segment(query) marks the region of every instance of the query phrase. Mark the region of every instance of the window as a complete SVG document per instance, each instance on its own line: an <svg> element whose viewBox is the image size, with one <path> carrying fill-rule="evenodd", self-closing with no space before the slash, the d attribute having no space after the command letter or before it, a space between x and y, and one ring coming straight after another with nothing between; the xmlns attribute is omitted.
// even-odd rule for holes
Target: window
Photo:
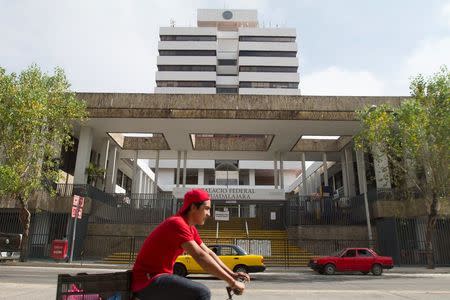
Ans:
<svg viewBox="0 0 450 300"><path fill-rule="evenodd" d="M294 35L294 37L280 36L239 36L239 41L259 42L295 42L296 38Z"/></svg>
<svg viewBox="0 0 450 300"><path fill-rule="evenodd" d="M366 249L359 249L357 250L358 252L358 256L365 257L373 257L373 255Z"/></svg>
<svg viewBox="0 0 450 300"><path fill-rule="evenodd" d="M162 56L216 56L216 51L214 50L159 50L159 55Z"/></svg>
<svg viewBox="0 0 450 300"><path fill-rule="evenodd" d="M216 66L193 65L192 65L158 65L158 71L196 71L215 72L216 70Z"/></svg>
<svg viewBox="0 0 450 300"><path fill-rule="evenodd" d="M238 92L238 88L221 87L217 87L216 92L218 94L237 94Z"/></svg>
<svg viewBox="0 0 450 300"><path fill-rule="evenodd" d="M157 87L215 87L215 82L213 81L157 81Z"/></svg>
<svg viewBox="0 0 450 300"><path fill-rule="evenodd" d="M198 184L198 169L186 169L186 184ZM183 180L183 168L180 168L179 176L179 183L182 184ZM178 169L174 169L174 183L176 183L176 170Z"/></svg>
<svg viewBox="0 0 450 300"><path fill-rule="evenodd" d="M240 72L271 72L290 73L296 73L297 71L297 67L289 67L269 66L241 66L239 69Z"/></svg>
<svg viewBox="0 0 450 300"><path fill-rule="evenodd" d="M352 249L350 250L349 250L342 256L345 257L355 257L356 255L356 250Z"/></svg>
<svg viewBox="0 0 450 300"><path fill-rule="evenodd" d="M239 56L250 56L269 57L296 57L296 52L294 51L251 51L243 50L239 52Z"/></svg>
<svg viewBox="0 0 450 300"><path fill-rule="evenodd" d="M235 59L218 59L218 65L223 65L232 66L237 65L237 60Z"/></svg>
<svg viewBox="0 0 450 300"><path fill-rule="evenodd" d="M240 88L288 88L297 89L298 87L298 83L296 82L240 82L239 85Z"/></svg>
<svg viewBox="0 0 450 300"><path fill-rule="evenodd" d="M227 246L222 246L221 249L221 251L220 255L227 256L235 255L239 255L239 254L233 247Z"/></svg>
<svg viewBox="0 0 450 300"><path fill-rule="evenodd" d="M204 36L186 35L161 35L160 38L161 41L216 41L216 36Z"/></svg>

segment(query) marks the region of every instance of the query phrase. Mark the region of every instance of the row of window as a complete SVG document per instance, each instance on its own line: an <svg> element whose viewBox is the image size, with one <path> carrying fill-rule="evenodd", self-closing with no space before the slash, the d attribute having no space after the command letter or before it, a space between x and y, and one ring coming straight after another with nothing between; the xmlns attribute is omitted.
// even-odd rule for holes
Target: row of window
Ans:
<svg viewBox="0 0 450 300"><path fill-rule="evenodd" d="M286 36L240 36L238 41L249 42L295 42L297 37ZM215 36L185 35L161 35L160 38L161 41L217 41L217 37Z"/></svg>
<svg viewBox="0 0 450 300"><path fill-rule="evenodd" d="M216 50L159 50L159 55L162 56L216 56Z"/></svg>
<svg viewBox="0 0 450 300"><path fill-rule="evenodd" d="M216 56L216 50L159 50L159 55L162 56ZM257 51L243 50L239 52L239 56L243 56L250 57L248 56L265 57L296 57L297 51ZM224 65L228 65L232 64L234 60L221 60Z"/></svg>
<svg viewBox="0 0 450 300"><path fill-rule="evenodd" d="M240 82L239 85L240 88L288 88L297 89L298 87L298 82Z"/></svg>
<svg viewBox="0 0 450 300"><path fill-rule="evenodd" d="M269 72L290 73L296 73L298 68L299 67L279 66L239 66L239 72ZM216 66L212 65L158 65L158 71L194 71L215 72L216 70ZM219 65L233 65L232 63L224 63L219 60ZM235 60L231 60L234 61L234 65L238 62ZM236 74L228 74L232 76L236 76Z"/></svg>
<svg viewBox="0 0 450 300"><path fill-rule="evenodd" d="M215 72L216 70L216 66L214 65L158 65L158 71L196 71Z"/></svg>
<svg viewBox="0 0 450 300"><path fill-rule="evenodd" d="M285 66L240 66L239 68L239 72L271 72L290 73L296 73L298 68L299 67Z"/></svg>
<svg viewBox="0 0 450 300"><path fill-rule="evenodd" d="M161 41L215 41L217 40L216 36L208 36L188 35L161 35L160 38Z"/></svg>
<svg viewBox="0 0 450 300"><path fill-rule="evenodd" d="M294 42L296 41L296 37L291 37L281 36L283 37L277 36L240 36L239 39L239 41L258 42Z"/></svg>
<svg viewBox="0 0 450 300"><path fill-rule="evenodd" d="M239 82L239 88L287 88L298 89L298 82ZM157 81L157 87L216 87L216 81ZM237 88L231 87L218 87L216 91L219 93L238 93Z"/></svg>
<svg viewBox="0 0 450 300"><path fill-rule="evenodd" d="M213 81L157 81L157 87L215 87L217 82Z"/></svg>
<svg viewBox="0 0 450 300"><path fill-rule="evenodd" d="M240 51L239 52L239 56L246 56L269 57L296 57L297 52L295 51L256 51L242 50Z"/></svg>

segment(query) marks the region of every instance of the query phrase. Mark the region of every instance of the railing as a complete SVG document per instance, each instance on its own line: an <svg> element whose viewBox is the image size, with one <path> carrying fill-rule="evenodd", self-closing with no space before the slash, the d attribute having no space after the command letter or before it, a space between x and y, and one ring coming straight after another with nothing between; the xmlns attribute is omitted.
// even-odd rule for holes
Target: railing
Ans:
<svg viewBox="0 0 450 300"><path fill-rule="evenodd" d="M330 255L346 247L367 247L372 244L375 245L375 241L359 240L323 240L287 239L260 239L238 238L215 238L213 239L202 239L206 245L223 244L234 244L239 246L245 250L248 254L262 255L266 266L280 266L285 267L302 266L306 266L312 257L317 256ZM89 235L85 240L82 259L93 261L101 261L116 264L125 264L132 265L145 240L145 236L118 236L96 235Z"/></svg>
<svg viewBox="0 0 450 300"><path fill-rule="evenodd" d="M287 219L286 221L288 226L309 225L348 225L359 224L365 221L364 206L364 202L358 198L353 199L343 198L334 199L331 197L305 196L299 196L288 199L286 207L287 215Z"/></svg>
<svg viewBox="0 0 450 300"><path fill-rule="evenodd" d="M386 188L379 188L373 189L368 191L368 198L369 202L384 201L401 201L409 199L416 199L424 197L424 193L416 188L399 189L399 188L392 189Z"/></svg>

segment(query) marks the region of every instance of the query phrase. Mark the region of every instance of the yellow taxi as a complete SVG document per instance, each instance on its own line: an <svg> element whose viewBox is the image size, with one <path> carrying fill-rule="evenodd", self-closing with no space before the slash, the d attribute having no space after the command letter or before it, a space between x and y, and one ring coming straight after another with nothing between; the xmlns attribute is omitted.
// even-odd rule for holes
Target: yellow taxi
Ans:
<svg viewBox="0 0 450 300"><path fill-rule="evenodd" d="M236 245L220 244L210 245L208 247L217 254L219 258L223 261L225 265L235 272L243 272L247 273L262 272L265 270L264 260L263 256L248 254L240 247ZM178 257L174 266L174 274L185 277L189 274L202 274L206 273L201 267L190 255L185 254Z"/></svg>

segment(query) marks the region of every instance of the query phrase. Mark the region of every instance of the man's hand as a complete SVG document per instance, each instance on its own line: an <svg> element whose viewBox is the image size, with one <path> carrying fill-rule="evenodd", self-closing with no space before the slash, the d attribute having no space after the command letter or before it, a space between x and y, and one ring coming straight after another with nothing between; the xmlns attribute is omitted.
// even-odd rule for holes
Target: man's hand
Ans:
<svg viewBox="0 0 450 300"><path fill-rule="evenodd" d="M247 273L241 272L236 272L232 274L233 278L237 280L241 280L245 282L249 282L250 281L250 277Z"/></svg>
<svg viewBox="0 0 450 300"><path fill-rule="evenodd" d="M235 280L233 285L231 286L230 286L234 293L234 294L238 295L242 295L245 289L245 285L244 283L237 280Z"/></svg>

